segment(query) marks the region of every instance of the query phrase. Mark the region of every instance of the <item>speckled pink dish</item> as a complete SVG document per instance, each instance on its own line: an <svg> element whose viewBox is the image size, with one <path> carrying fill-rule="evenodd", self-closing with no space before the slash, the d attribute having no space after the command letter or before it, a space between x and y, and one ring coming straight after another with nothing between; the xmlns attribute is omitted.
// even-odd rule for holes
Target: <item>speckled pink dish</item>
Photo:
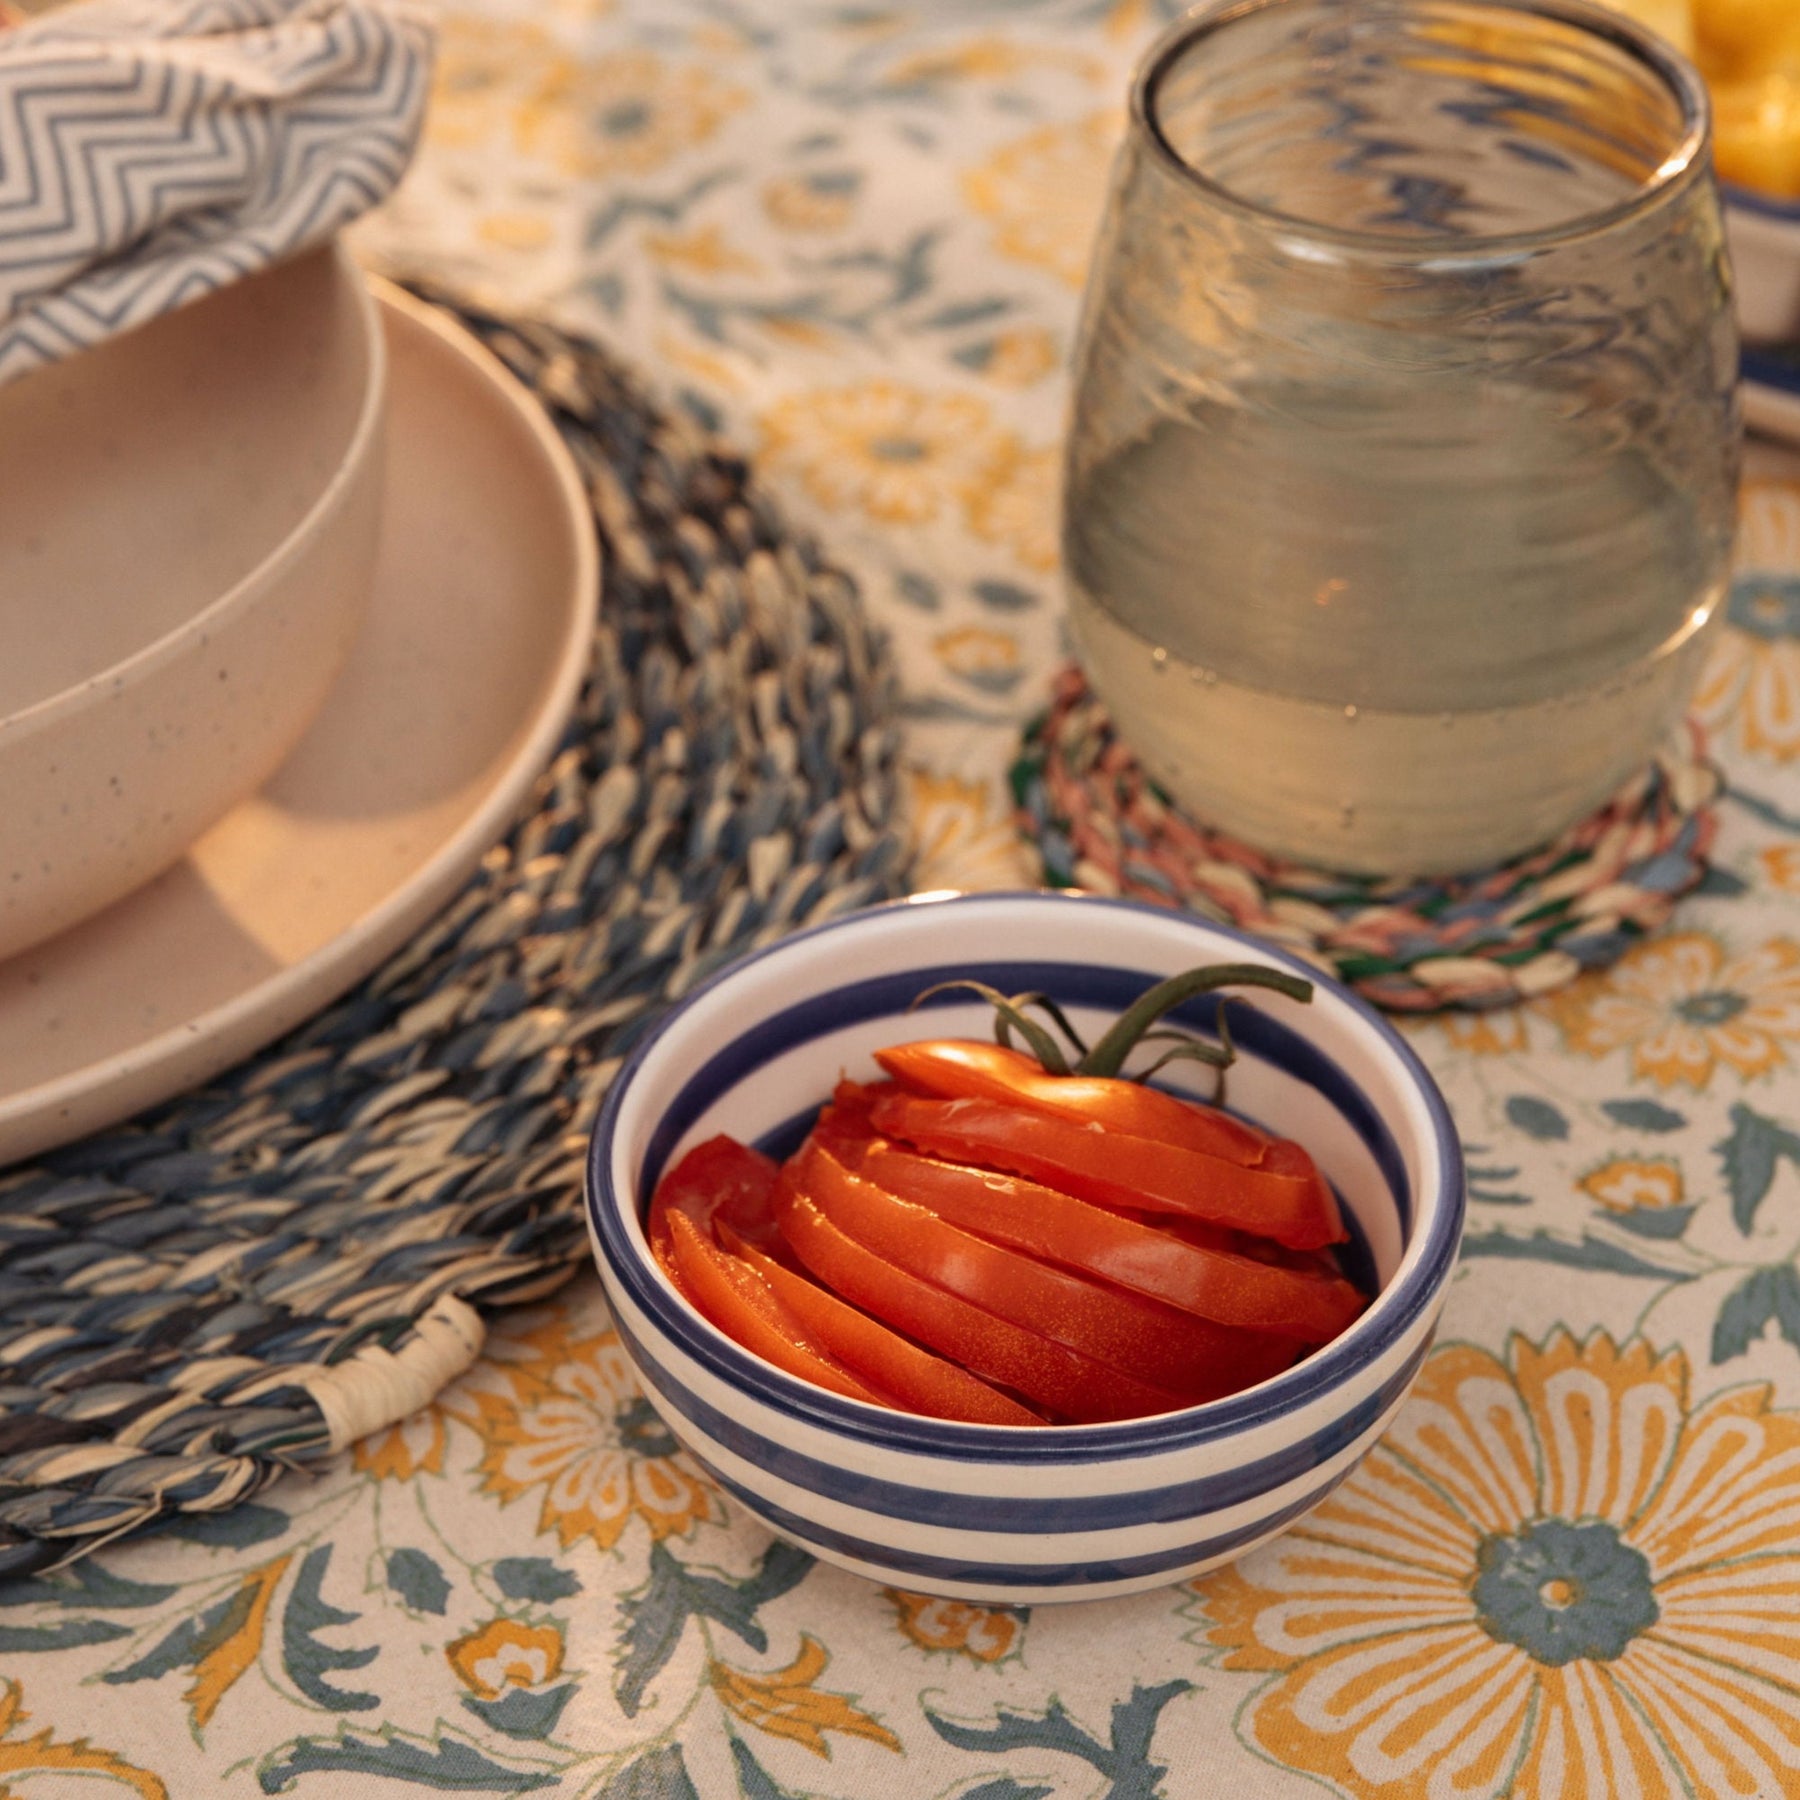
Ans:
<svg viewBox="0 0 1800 1800"><path fill-rule="evenodd" d="M311 723L344 665L367 607L380 522L387 361L375 307L349 254L334 244L267 271L0 389L0 958L61 933L167 869L213 823L266 780Z"/></svg>
<svg viewBox="0 0 1800 1800"><path fill-rule="evenodd" d="M329 1003L399 947L451 897L516 815L563 732L591 650L599 581L592 516L580 476L554 427L522 386L457 324L393 289L378 289L391 375L383 516L369 613L354 655L311 729L266 785L230 811L161 876L65 934L0 963L0 1164L26 1156L115 1122L226 1068Z"/></svg>

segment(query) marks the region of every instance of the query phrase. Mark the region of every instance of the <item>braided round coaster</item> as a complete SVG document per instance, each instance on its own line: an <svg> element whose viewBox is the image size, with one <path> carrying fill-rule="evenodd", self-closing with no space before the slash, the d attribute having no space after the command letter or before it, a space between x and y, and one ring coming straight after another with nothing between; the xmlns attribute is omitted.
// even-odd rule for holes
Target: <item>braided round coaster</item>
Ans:
<svg viewBox="0 0 1800 1800"><path fill-rule="evenodd" d="M1486 871L1448 878L1377 881L1278 861L1185 818L1144 774L1077 668L1059 673L1049 710L1028 728L1012 777L1021 830L1041 855L1046 881L1182 907L1267 937L1328 968L1380 1007L1400 1012L1490 1008L1543 994L1617 958L1636 939L1663 925L1678 899L1702 881L1715 828L1712 806L1723 784L1692 724L1603 808L1547 846Z"/></svg>
<svg viewBox="0 0 1800 1800"><path fill-rule="evenodd" d="M904 891L907 856L898 828L892 677L849 578L790 537L738 459L650 405L603 352L548 329L464 313L465 320L546 404L590 480L606 573L592 670L563 744L521 820L447 911L389 965L308 1025L204 1090L0 1178L0 1577L37 1569L170 1513L214 1511L420 1407L479 1352L484 1308L541 1297L585 1256L579 1205L583 1137L619 1060L661 1006L727 957L809 920Z"/></svg>

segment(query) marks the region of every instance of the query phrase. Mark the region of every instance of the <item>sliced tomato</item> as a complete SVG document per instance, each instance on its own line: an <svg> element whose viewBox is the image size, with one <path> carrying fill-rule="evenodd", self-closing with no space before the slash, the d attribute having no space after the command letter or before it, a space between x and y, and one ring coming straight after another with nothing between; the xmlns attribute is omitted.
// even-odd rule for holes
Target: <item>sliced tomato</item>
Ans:
<svg viewBox="0 0 1800 1800"><path fill-rule="evenodd" d="M780 1168L772 1159L726 1135L719 1135L691 1148L659 1181L651 1202L647 1229L653 1253L666 1270L671 1268L667 1217L673 1212L682 1212L709 1238L716 1218L723 1218L743 1238L768 1254L777 1254L783 1244L770 1207Z"/></svg>
<svg viewBox="0 0 1800 1800"><path fill-rule="evenodd" d="M895 1268L838 1229L798 1187L784 1184L776 1196L777 1219L796 1254L821 1282L847 1300L978 1375L1021 1394L1059 1418L1079 1423L1119 1421L1179 1409L1191 1403L1185 1396L1156 1387L995 1316L949 1292Z"/></svg>
<svg viewBox="0 0 1800 1800"><path fill-rule="evenodd" d="M672 1210L667 1217L670 1250L680 1289L706 1318L740 1345L781 1369L841 1395L892 1408L896 1404L806 1338L801 1326L776 1297L766 1280L746 1263L727 1254L703 1234L686 1213Z"/></svg>
<svg viewBox="0 0 1800 1800"><path fill-rule="evenodd" d="M1296 1250L1317 1248L1347 1238L1332 1193L1321 1177L1244 1166L1090 1123L1085 1124L989 1099L934 1100L898 1093L879 1096L870 1107L873 1124L885 1135L948 1158L1026 1176L1101 1205L1145 1212L1169 1212L1265 1236Z"/></svg>
<svg viewBox="0 0 1800 1800"><path fill-rule="evenodd" d="M892 1083L860 1084L844 1079L837 1084L832 1099L821 1111L809 1135L809 1140L827 1141L846 1156L858 1154L862 1145L876 1136L871 1119L871 1107L881 1095L899 1091Z"/></svg>
<svg viewBox="0 0 1800 1800"><path fill-rule="evenodd" d="M892 1266L945 1289L999 1317L1129 1374L1197 1401L1217 1398L1266 1378L1292 1363L1294 1342L1214 1323L1162 1303L1048 1264L960 1229L937 1214L889 1191L867 1175L872 1151L858 1174L849 1170L824 1146L814 1141L804 1148L793 1166L793 1179L832 1224Z"/></svg>
<svg viewBox="0 0 1800 1800"><path fill-rule="evenodd" d="M721 1223L718 1229L723 1248L745 1261L762 1278L812 1341L857 1375L881 1387L909 1409L928 1416L970 1422L1017 1426L1042 1426L1046 1421L971 1373L908 1340L806 1277L764 1256Z"/></svg>
<svg viewBox="0 0 1800 1800"><path fill-rule="evenodd" d="M923 1206L954 1225L1076 1272L1095 1276L1219 1324L1275 1334L1317 1346L1336 1336L1364 1309L1363 1297L1341 1276L1295 1271L1185 1240L1167 1230L1102 1209L1036 1182L915 1154L877 1139L863 1151L855 1171L888 1192Z"/></svg>
<svg viewBox="0 0 1800 1800"><path fill-rule="evenodd" d="M1215 1108L1125 1079L1051 1074L1033 1057L989 1042L944 1039L915 1042L876 1052L876 1061L889 1075L914 1092L944 1099L981 1098L1013 1103L1085 1125L1089 1123L1248 1166L1261 1164L1272 1141L1267 1135Z"/></svg>

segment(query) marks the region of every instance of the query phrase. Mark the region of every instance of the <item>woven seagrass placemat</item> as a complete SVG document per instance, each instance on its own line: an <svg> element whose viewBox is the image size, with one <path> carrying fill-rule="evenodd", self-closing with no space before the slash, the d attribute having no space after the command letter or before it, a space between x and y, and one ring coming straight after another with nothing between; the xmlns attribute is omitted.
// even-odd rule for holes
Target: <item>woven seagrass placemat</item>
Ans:
<svg viewBox="0 0 1800 1800"><path fill-rule="evenodd" d="M1020 829L1040 858L1045 881L1185 908L1276 941L1334 972L1375 1004L1397 1012L1492 1008L1538 996L1619 958L1632 942L1665 923L1678 900L1705 879L1721 782L1695 726L1684 729L1604 807L1545 847L1488 870L1455 877L1388 881L1338 874L1272 858L1188 818L1151 782L1076 668L1058 674L1051 706L1028 730L1012 776Z"/></svg>
<svg viewBox="0 0 1800 1800"><path fill-rule="evenodd" d="M588 479L603 546L604 585L591 672L562 745L521 818L459 897L406 950L327 1012L206 1088L31 1165L0 1172L0 1577L30 1572L173 1513L220 1510L420 1406L479 1353L484 1309L534 1299L564 1279L586 1253L579 1209L583 1137L619 1060L658 1010L722 960L809 920L904 891L907 857L898 824L892 676L849 578L790 535L740 459L650 402L601 349L544 327L464 311L462 317L549 409Z"/></svg>

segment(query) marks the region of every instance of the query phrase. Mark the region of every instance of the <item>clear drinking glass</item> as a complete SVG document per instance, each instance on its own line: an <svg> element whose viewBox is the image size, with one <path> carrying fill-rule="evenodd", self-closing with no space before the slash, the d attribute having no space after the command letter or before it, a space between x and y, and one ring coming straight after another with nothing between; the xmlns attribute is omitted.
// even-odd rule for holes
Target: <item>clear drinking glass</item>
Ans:
<svg viewBox="0 0 1800 1800"><path fill-rule="evenodd" d="M1199 816L1266 850L1356 872L1416 873L1475 867L1540 843L1603 801L1648 758L1686 706L1728 578L1740 435L1734 330L1703 85L1680 56L1628 22L1581 0L1245 0L1180 23L1144 62L1088 287L1065 477L1064 553L1071 624L1087 676L1150 772Z"/></svg>

